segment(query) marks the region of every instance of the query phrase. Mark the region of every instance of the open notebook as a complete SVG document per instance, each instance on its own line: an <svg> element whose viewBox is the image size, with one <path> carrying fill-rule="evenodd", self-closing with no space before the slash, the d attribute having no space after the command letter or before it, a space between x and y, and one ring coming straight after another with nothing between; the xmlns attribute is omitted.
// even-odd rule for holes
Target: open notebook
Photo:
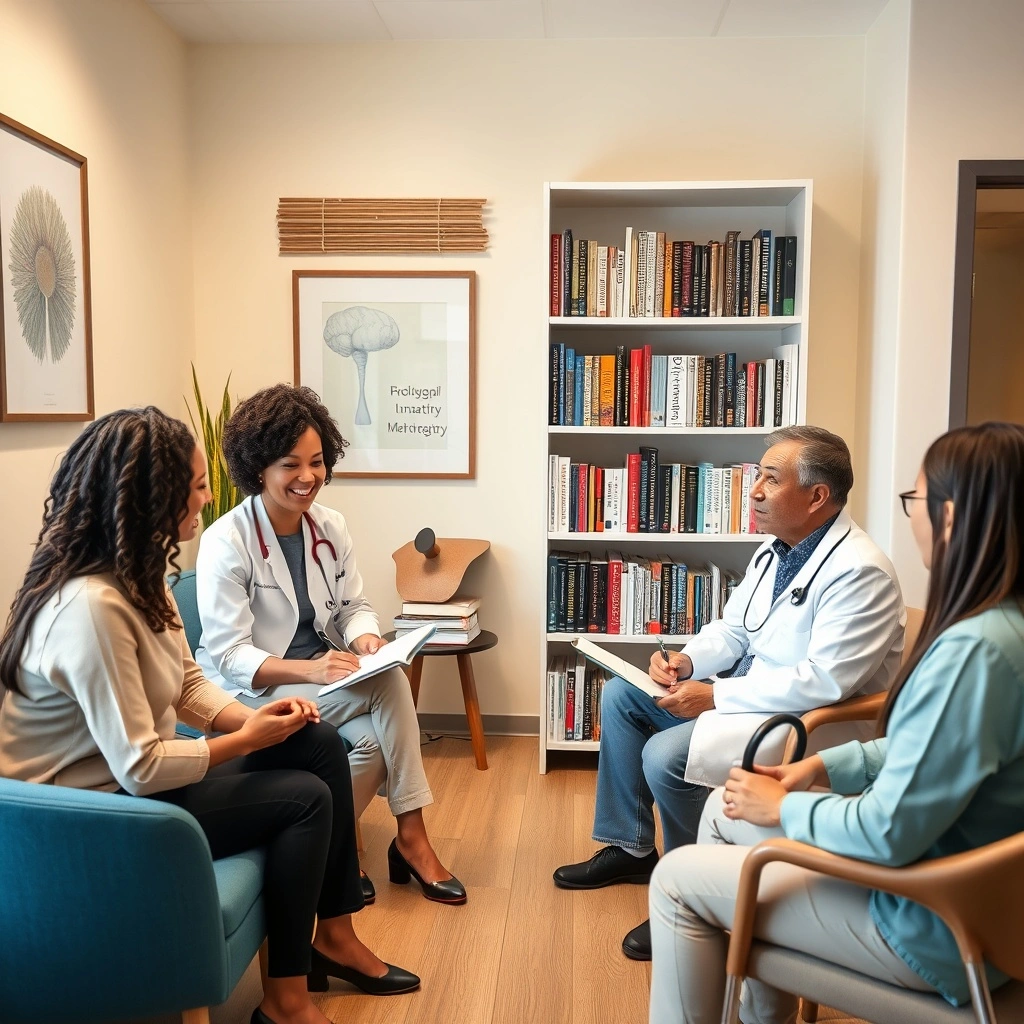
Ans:
<svg viewBox="0 0 1024 1024"><path fill-rule="evenodd" d="M655 683L646 671L627 662L580 635L570 641L574 647L589 660L622 678L656 699L666 696L670 692L667 688Z"/></svg>
<svg viewBox="0 0 1024 1024"><path fill-rule="evenodd" d="M317 692L320 697L338 688L349 686L394 667L403 665L408 666L435 632L437 627L433 625L426 625L380 648L376 653L359 657L360 668L353 673L323 687Z"/></svg>

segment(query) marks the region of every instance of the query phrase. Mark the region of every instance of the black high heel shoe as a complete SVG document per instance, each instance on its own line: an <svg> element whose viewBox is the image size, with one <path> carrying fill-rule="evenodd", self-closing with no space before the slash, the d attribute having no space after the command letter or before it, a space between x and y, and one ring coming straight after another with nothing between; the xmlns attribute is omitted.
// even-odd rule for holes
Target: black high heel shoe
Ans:
<svg viewBox="0 0 1024 1024"><path fill-rule="evenodd" d="M467 903L466 889L460 881L454 876L446 880L434 882L425 882L415 869L406 860L397 847L397 840L393 840L387 854L390 882L397 884L406 884L414 877L419 884L425 898L432 901L455 905Z"/></svg>
<svg viewBox="0 0 1024 1024"><path fill-rule="evenodd" d="M362 893L364 901L364 905L372 905L375 901L376 895L374 885L365 872L360 871L360 880Z"/></svg>
<svg viewBox="0 0 1024 1024"><path fill-rule="evenodd" d="M324 992L328 990L329 984L328 978L332 977L347 981L368 994L377 995L386 995L410 992L420 987L420 979L417 975L387 963L388 972L379 978L367 975L353 968L338 963L320 953L315 949L311 949L312 961L311 970L307 977L307 990L315 992ZM251 1024L257 1024L255 1018Z"/></svg>

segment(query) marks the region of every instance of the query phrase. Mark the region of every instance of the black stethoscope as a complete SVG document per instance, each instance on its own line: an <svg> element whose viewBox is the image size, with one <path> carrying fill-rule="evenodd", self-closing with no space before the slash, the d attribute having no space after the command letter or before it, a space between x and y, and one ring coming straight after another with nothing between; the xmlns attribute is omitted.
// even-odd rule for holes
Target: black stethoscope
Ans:
<svg viewBox="0 0 1024 1024"><path fill-rule="evenodd" d="M312 538L311 553L313 561L317 566L323 579L328 595L326 607L329 612L334 613L338 606L333 594L333 589L328 580L327 574L318 551L319 545L326 545L334 562L338 563L337 552L332 542L327 538L319 535L312 517L307 511L301 514L308 527ZM255 508L253 503L252 512L255 529L262 556L265 560L269 559L270 551L264 539ZM340 569L340 578L345 576L344 570Z"/></svg>
<svg viewBox="0 0 1024 1024"><path fill-rule="evenodd" d="M755 570L767 556L767 561L756 584L748 600L742 620L743 629L748 633L752 633L760 631L766 623L774 606L774 601L769 607L768 611L760 624L755 627L749 627L746 622L752 601L774 559L774 549L770 547L755 558L754 566ZM846 532L836 541L815 569L810 578L804 586L793 588L790 595L790 601L793 606L800 607L806 602L809 590L812 584L824 565L835 551L849 535L852 528L848 528Z"/></svg>

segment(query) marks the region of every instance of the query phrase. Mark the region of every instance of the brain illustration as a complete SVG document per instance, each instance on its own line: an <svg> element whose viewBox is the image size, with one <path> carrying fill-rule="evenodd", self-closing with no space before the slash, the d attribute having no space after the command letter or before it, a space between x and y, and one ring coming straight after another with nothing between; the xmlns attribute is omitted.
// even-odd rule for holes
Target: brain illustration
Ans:
<svg viewBox="0 0 1024 1024"><path fill-rule="evenodd" d="M380 310L363 306L353 306L335 313L328 318L324 330L324 341L331 350L341 356L352 358L357 368L359 387L359 397L354 423L358 425L367 425L372 422L365 396L365 378L368 353L388 349L399 343L400 334L397 322L389 315Z"/></svg>

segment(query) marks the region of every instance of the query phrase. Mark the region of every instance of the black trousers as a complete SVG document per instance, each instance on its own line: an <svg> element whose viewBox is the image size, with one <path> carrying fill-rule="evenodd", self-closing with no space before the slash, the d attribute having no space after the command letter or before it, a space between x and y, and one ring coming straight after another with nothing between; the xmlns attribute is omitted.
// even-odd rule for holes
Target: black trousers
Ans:
<svg viewBox="0 0 1024 1024"><path fill-rule="evenodd" d="M315 914L323 920L359 911L363 906L356 841L351 778L345 746L335 726L311 722L280 744L214 767L202 781L153 796L183 808L196 818L208 839L214 860L261 846L266 850L264 897L268 931L268 975L275 978L308 974L311 966L310 950Z"/></svg>

